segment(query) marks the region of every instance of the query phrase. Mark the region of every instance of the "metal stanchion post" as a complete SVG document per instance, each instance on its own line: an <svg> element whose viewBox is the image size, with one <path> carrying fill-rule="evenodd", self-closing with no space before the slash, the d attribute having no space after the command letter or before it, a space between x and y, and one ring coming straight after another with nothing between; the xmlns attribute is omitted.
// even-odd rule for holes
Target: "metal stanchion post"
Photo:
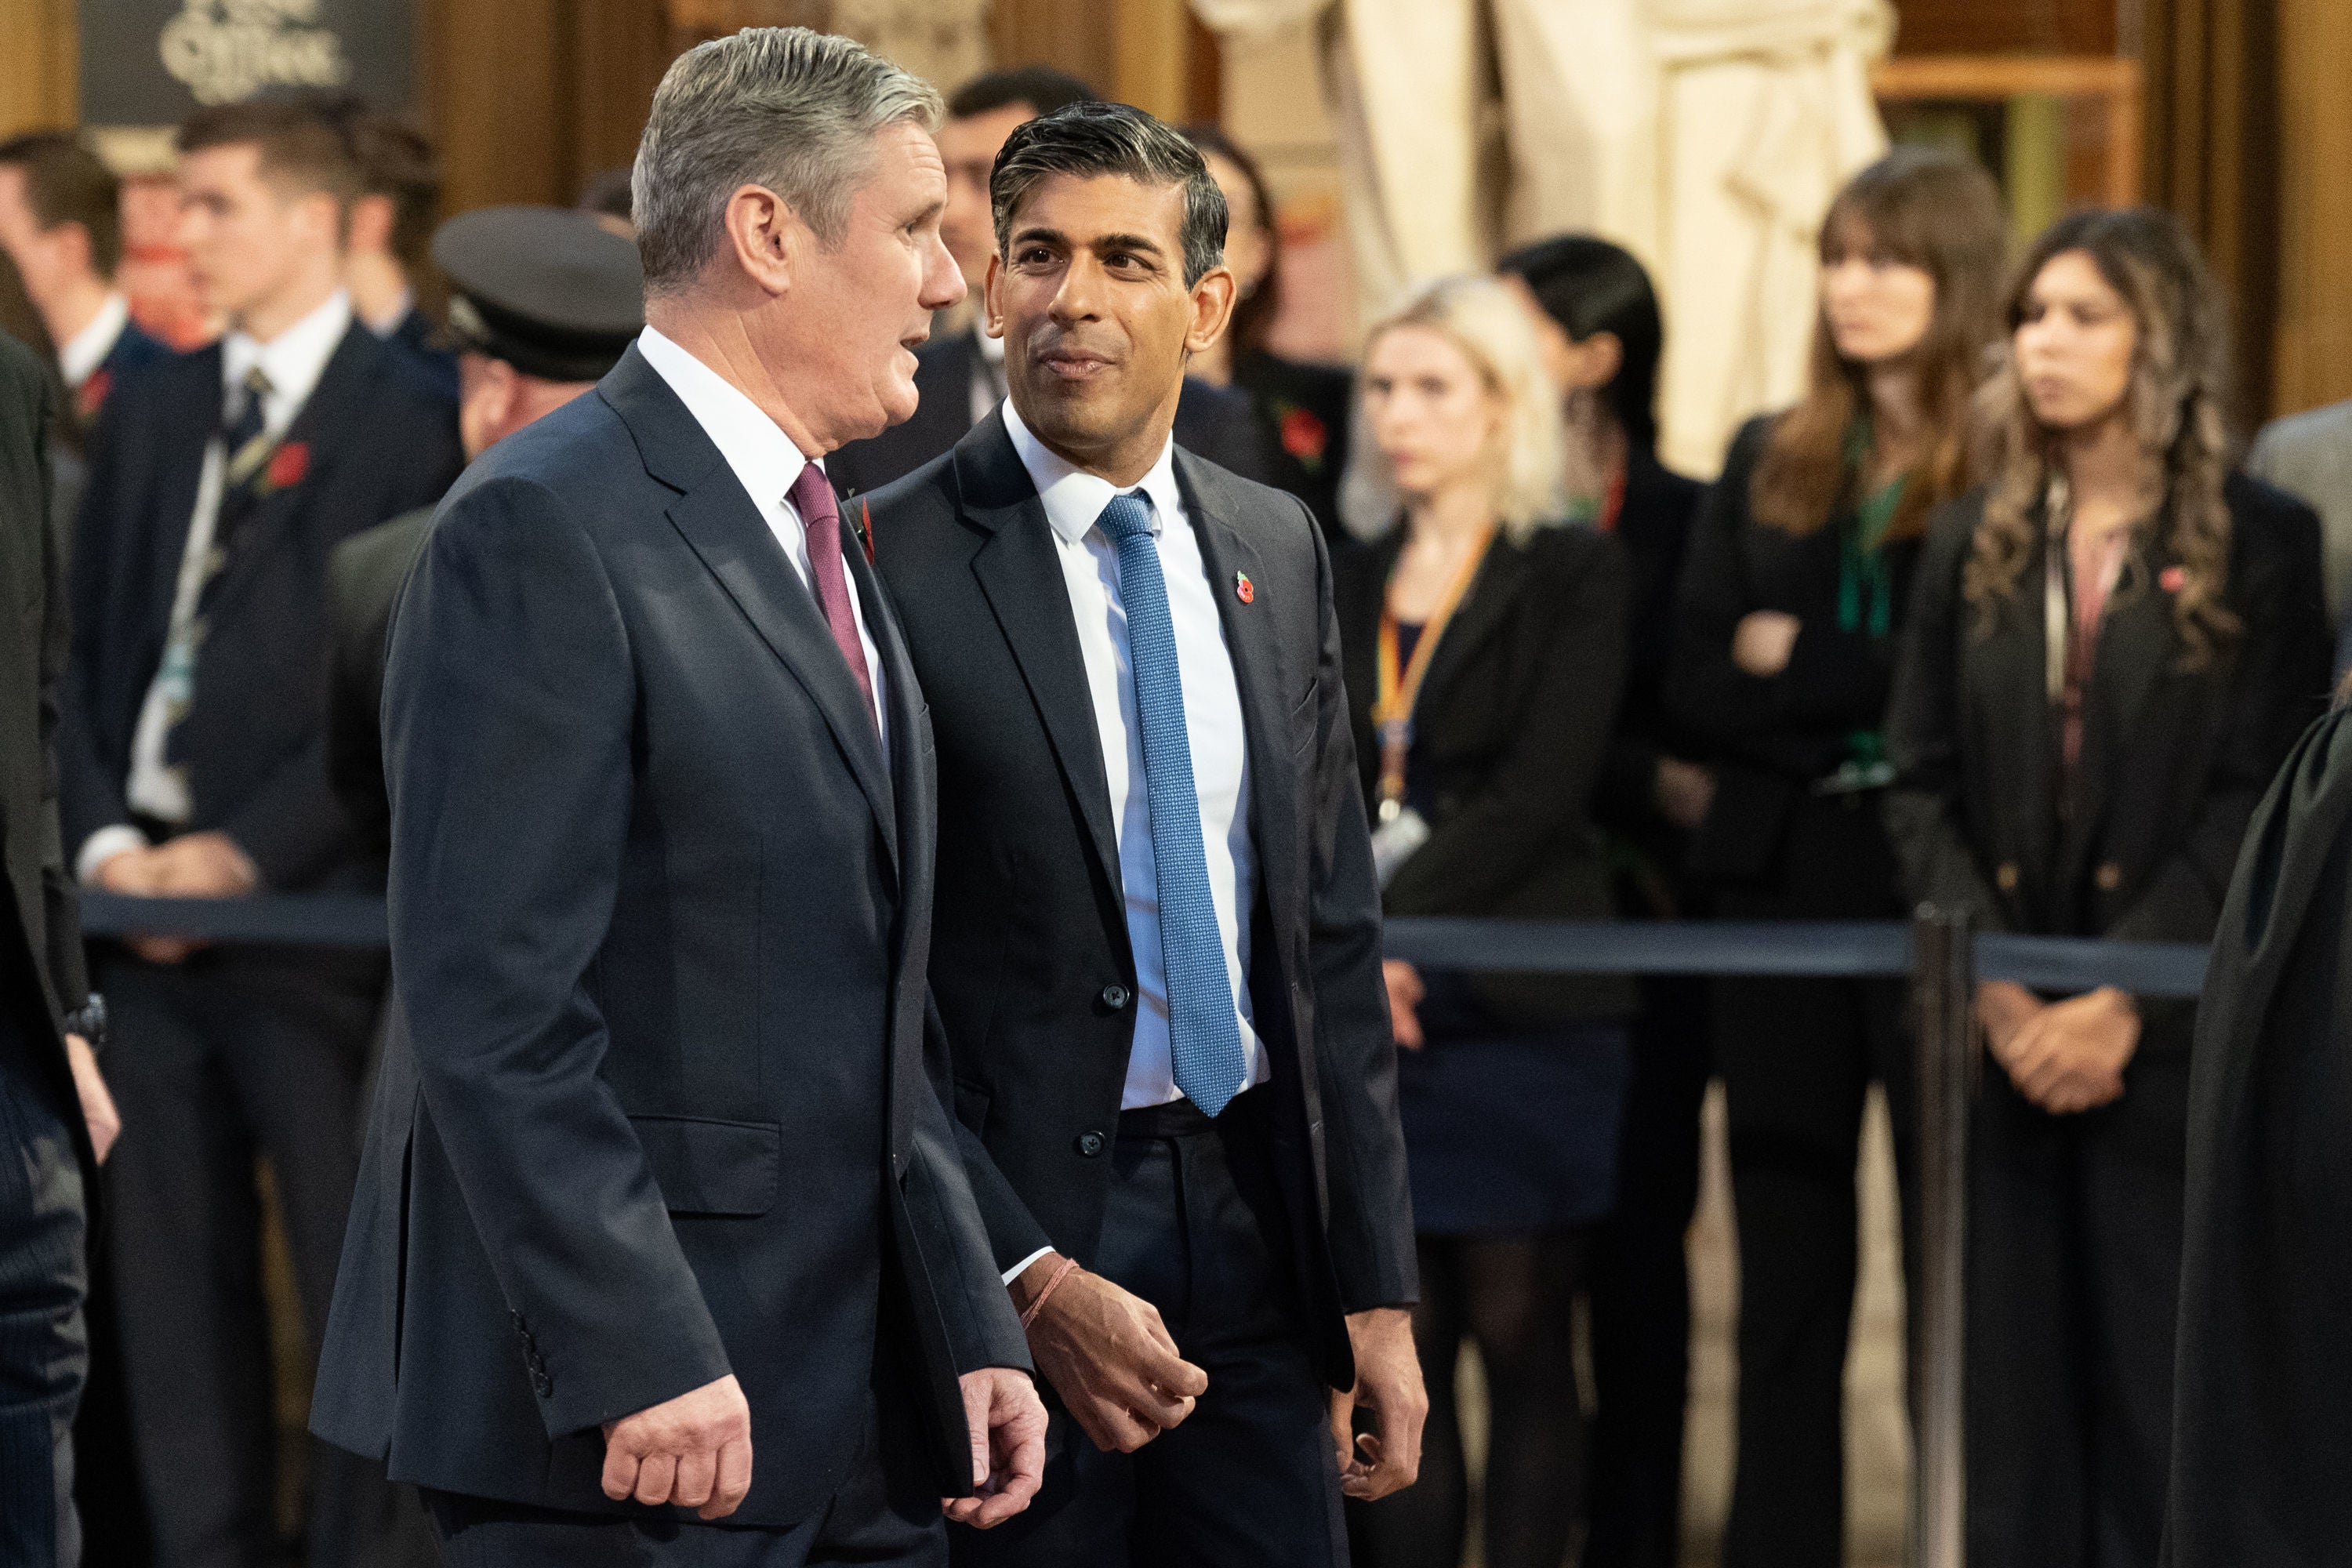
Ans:
<svg viewBox="0 0 2352 1568"><path fill-rule="evenodd" d="M1913 1477L1911 1561L1915 1568L1965 1568L1965 1262L1968 1203L1969 1117L1975 1079L1974 947L1970 913L1922 905L1914 921L1914 992L1916 1023L1920 1277L1912 1367L1916 1441Z"/></svg>

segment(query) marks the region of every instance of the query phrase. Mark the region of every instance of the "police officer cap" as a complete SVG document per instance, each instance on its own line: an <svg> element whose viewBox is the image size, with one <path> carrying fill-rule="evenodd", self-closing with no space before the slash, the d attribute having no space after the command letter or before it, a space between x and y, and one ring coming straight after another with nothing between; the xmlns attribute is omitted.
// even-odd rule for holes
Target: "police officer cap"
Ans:
<svg viewBox="0 0 2352 1568"><path fill-rule="evenodd" d="M464 349L503 360L526 374L558 382L597 381L614 366L643 327L643 273L636 245L604 227L592 214L551 206L506 205L474 210L442 224L433 241L433 258L450 282L449 327Z"/></svg>

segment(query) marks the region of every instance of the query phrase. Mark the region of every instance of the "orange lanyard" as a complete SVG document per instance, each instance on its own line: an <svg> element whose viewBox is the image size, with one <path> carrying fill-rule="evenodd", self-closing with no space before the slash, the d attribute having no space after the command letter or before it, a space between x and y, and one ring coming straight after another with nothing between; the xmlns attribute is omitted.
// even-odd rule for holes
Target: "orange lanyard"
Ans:
<svg viewBox="0 0 2352 1568"><path fill-rule="evenodd" d="M1447 624L1475 576L1493 541L1496 529L1490 524L1467 556L1435 608L1424 622L1412 656L1400 671L1400 626L1391 598L1385 597L1376 643L1377 698L1371 713L1382 752L1378 817L1383 823L1394 820L1402 812L1407 763L1412 739L1412 718L1426 672Z"/></svg>

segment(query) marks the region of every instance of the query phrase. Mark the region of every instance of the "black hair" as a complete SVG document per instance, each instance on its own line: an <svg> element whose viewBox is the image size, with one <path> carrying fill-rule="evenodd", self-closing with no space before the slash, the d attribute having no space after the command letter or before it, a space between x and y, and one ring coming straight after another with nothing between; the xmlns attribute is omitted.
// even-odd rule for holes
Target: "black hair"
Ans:
<svg viewBox="0 0 2352 1568"><path fill-rule="evenodd" d="M625 166L602 171L589 177L582 186L574 205L577 209L629 222L633 221L632 170Z"/></svg>
<svg viewBox="0 0 2352 1568"><path fill-rule="evenodd" d="M1181 234L1186 287L1222 263L1228 220L1227 205L1199 150L1181 132L1145 111L1129 105L1087 100L1025 122L1012 132L996 158L990 183L993 225L1001 253L1007 249L1013 217L1022 201L1039 181L1050 175L1124 176L1148 186L1182 185L1185 201Z"/></svg>
<svg viewBox="0 0 2352 1568"><path fill-rule="evenodd" d="M1593 236L1571 233L1532 243L1503 257L1497 269L1524 282L1545 311L1573 341L1582 342L1603 331L1616 337L1622 348L1619 370L1599 395L1635 450L1654 455L1658 436L1655 405L1663 342L1662 317L1652 280L1639 261L1621 247Z"/></svg>
<svg viewBox="0 0 2352 1568"><path fill-rule="evenodd" d="M116 176L100 158L70 132L48 131L26 133L0 142L0 165L24 169L26 202L36 223L45 234L68 222L80 224L88 237L91 268L99 278L111 282L121 261L120 186Z"/></svg>
<svg viewBox="0 0 2352 1568"><path fill-rule="evenodd" d="M1097 96L1091 85L1076 76L1047 66L1033 65L989 71L964 83L948 99L948 117L963 119L1024 103L1037 115L1049 114L1075 103L1095 100Z"/></svg>

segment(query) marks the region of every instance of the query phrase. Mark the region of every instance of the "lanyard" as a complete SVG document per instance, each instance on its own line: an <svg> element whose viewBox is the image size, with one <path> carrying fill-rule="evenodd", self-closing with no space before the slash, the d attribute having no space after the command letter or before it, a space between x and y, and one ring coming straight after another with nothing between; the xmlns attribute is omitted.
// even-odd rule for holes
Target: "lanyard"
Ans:
<svg viewBox="0 0 2352 1568"><path fill-rule="evenodd" d="M1490 524L1472 549L1423 626L1412 655L1400 672L1399 625L1391 598L1384 596L1377 645L1377 699L1371 712L1382 751L1378 819L1383 823L1394 820L1402 811L1407 761L1412 739L1412 716L1431 661L1448 621L1473 581L1494 539L1495 528Z"/></svg>

